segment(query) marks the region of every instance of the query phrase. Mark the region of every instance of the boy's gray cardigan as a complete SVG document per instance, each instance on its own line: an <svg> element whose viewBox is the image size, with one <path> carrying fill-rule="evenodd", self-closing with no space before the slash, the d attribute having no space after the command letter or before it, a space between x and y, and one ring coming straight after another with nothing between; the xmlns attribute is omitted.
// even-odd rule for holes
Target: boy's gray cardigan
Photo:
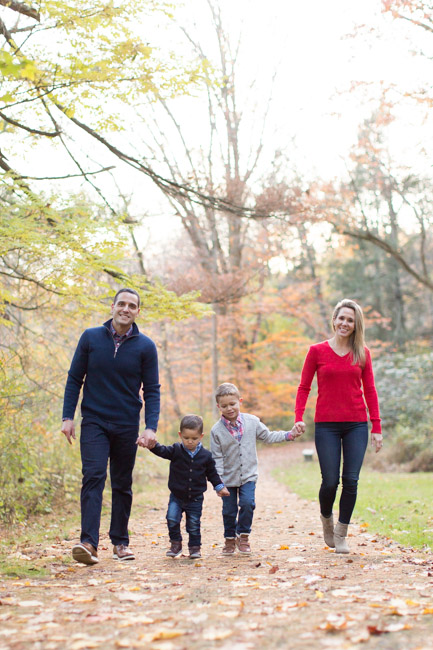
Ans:
<svg viewBox="0 0 433 650"><path fill-rule="evenodd" d="M227 487L238 487L250 481L256 482L258 477L258 462L256 444L256 440L260 439L267 443L273 443L285 441L286 431L271 431L254 415L242 413L244 421L244 429L241 443L236 440L227 429L221 419L211 428L211 450L215 463L217 472Z"/></svg>

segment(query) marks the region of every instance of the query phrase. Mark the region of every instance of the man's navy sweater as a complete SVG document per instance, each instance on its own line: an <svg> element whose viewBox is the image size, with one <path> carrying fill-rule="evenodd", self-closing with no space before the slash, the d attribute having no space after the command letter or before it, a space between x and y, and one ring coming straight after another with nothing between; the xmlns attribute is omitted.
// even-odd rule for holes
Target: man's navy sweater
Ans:
<svg viewBox="0 0 433 650"><path fill-rule="evenodd" d="M156 346L152 340L140 332L134 322L132 334L124 340L117 350L110 329L111 319L102 326L85 330L80 339L71 364L66 385L64 399L63 418L73 419L81 388L84 383L81 411L83 417L92 417L105 422L131 426L138 425L143 404L140 394L142 388L145 405L145 423L147 428L157 430L160 406L160 388L158 372L158 363Z"/></svg>
<svg viewBox="0 0 433 650"><path fill-rule="evenodd" d="M192 500L203 494L207 489L207 479L211 482L214 487L223 484L216 470L214 461L210 451L202 447L199 450L193 457L187 452L181 443L176 443L167 447L156 442L156 446L149 451L160 457L170 460L170 466L168 486L173 495L182 500Z"/></svg>

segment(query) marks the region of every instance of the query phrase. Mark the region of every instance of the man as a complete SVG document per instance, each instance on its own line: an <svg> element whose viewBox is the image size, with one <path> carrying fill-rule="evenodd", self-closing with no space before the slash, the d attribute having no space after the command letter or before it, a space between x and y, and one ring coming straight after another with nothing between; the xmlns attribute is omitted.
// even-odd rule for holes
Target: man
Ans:
<svg viewBox="0 0 433 650"><path fill-rule="evenodd" d="M80 444L83 477L81 495L81 540L72 548L72 556L78 562L89 565L98 563L97 553L103 493L109 459L112 496L111 523L109 533L113 546L113 558L122 561L136 559L129 546L128 525L132 501L132 475L138 445L151 449L155 446L160 407L160 390L156 347L152 340L139 331L135 321L140 311L140 298L138 292L124 287L116 293L111 309L112 318L101 326L85 330L80 339L71 364L65 388L62 431L71 445L75 435L74 416L81 388L84 382L81 410L82 416ZM145 405L145 431L139 436L139 421L142 402L140 394L142 388Z"/></svg>

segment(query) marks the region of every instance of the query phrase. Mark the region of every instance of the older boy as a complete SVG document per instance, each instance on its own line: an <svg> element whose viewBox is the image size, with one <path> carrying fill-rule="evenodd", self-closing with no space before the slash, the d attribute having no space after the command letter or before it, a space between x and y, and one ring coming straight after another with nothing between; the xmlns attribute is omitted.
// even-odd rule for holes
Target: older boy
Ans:
<svg viewBox="0 0 433 650"><path fill-rule="evenodd" d="M241 396L236 386L230 383L223 383L218 388L215 395L218 408L221 413L221 418L211 429L211 449L217 471L222 478L230 494L223 498L223 514L225 545L223 549L223 555L232 555L237 547L240 553L247 554L252 553L249 541L255 505L255 489L258 476L258 462L256 444L257 438L269 444L287 440L293 440L301 434L296 425L290 432L280 431L270 431L256 416L240 412Z"/></svg>
<svg viewBox="0 0 433 650"><path fill-rule="evenodd" d="M179 435L181 442L168 446L161 445L157 443L150 451L159 457L171 460L168 484L170 491L170 497L166 516L171 546L166 555L174 558L179 556L182 552L182 539L180 527L183 511L186 516L186 529L189 534L189 555L191 559L200 558L201 539L200 524L204 494L207 489L207 479L211 482L219 497L230 495L216 470L214 461L210 452L202 446L201 441L203 437L203 421L201 417L196 415L185 415L181 421Z"/></svg>

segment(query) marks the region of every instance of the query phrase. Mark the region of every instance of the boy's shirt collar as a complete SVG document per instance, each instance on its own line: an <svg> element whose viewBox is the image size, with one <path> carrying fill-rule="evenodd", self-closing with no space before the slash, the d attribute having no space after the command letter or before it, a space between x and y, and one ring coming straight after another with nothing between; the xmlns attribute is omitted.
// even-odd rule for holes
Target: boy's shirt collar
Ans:
<svg viewBox="0 0 433 650"><path fill-rule="evenodd" d="M181 443L182 446L185 451L193 458L199 451L202 447L202 443L200 442L199 442L196 448L192 451L189 450L185 447L183 443Z"/></svg>
<svg viewBox="0 0 433 650"><path fill-rule="evenodd" d="M244 422L243 417L240 412L235 422L232 422L221 415L221 420L224 425L230 434L239 442L242 438L244 431Z"/></svg>

